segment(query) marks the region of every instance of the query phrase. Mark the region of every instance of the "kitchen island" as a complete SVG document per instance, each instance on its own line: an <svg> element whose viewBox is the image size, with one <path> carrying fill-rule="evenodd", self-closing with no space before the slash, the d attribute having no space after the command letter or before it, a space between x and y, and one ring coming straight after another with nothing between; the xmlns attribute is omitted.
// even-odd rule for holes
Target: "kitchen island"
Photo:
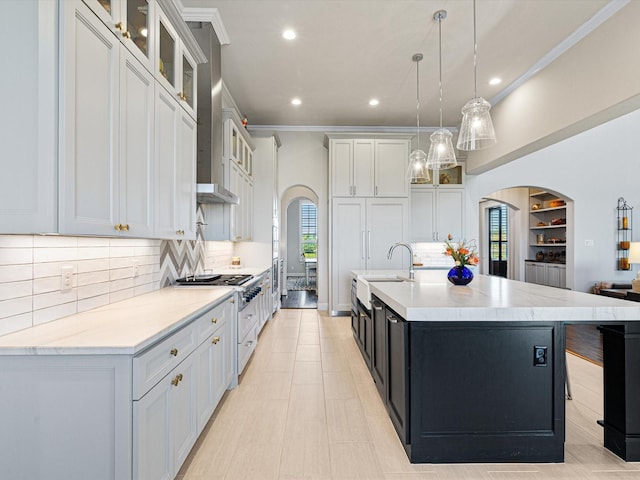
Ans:
<svg viewBox="0 0 640 480"><path fill-rule="evenodd" d="M388 412L410 460L417 463L498 462L564 462L565 418L565 325L569 323L592 323L600 326L604 336L604 446L628 461L640 461L640 344L640 306L635 303L578 292L481 275L466 287L453 286L446 279L446 272L418 271L414 281L402 281L402 272L386 281L377 272L353 271L354 277L368 284L370 295L371 352L365 356ZM366 299L358 295L358 307L362 313Z"/></svg>

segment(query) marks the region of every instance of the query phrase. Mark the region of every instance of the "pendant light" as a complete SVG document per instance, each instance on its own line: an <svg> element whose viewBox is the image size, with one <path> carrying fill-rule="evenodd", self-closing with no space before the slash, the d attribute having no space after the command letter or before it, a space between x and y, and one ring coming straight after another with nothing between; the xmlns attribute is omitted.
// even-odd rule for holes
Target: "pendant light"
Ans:
<svg viewBox="0 0 640 480"><path fill-rule="evenodd" d="M417 116L417 143L416 148L411 153L409 157L409 165L407 175L411 184L424 184L429 182L430 178L427 166L427 156L424 151L420 149L420 128L419 111L420 105L419 82L419 63L423 58L423 53L417 53L412 56L412 60L416 62L417 80Z"/></svg>
<svg viewBox="0 0 640 480"><path fill-rule="evenodd" d="M446 169L456 167L457 163L452 143L452 136L451 132L443 127L442 98L442 56L441 23L446 17L448 13L444 10L435 11L433 18L438 21L439 37L439 83L440 105L440 128L431 134L430 138L431 142L427 159L428 168L433 169Z"/></svg>
<svg viewBox="0 0 640 480"><path fill-rule="evenodd" d="M457 143L457 148L465 151L477 150L493 146L496 142L496 137L490 113L491 106L488 101L477 95L477 51L476 28L476 1L473 0L473 21L474 43L474 97L466 103L462 109L463 117Z"/></svg>

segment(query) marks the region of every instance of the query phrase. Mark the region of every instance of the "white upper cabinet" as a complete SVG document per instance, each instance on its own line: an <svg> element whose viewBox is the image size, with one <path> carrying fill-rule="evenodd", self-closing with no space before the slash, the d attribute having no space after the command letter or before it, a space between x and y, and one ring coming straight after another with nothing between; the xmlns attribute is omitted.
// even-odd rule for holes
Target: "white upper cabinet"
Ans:
<svg viewBox="0 0 640 480"><path fill-rule="evenodd" d="M331 196L377 197L408 197L408 182L406 176L406 170L408 165L409 145L408 140L400 139L347 139L335 138L330 140L331 174Z"/></svg>
<svg viewBox="0 0 640 480"><path fill-rule="evenodd" d="M156 143L155 188L155 214L156 236L167 239L196 239L195 213L195 175L196 157L195 144L196 128L195 121L181 109L176 99L163 89L157 89L155 133Z"/></svg>
<svg viewBox="0 0 640 480"><path fill-rule="evenodd" d="M120 62L120 48L119 41L85 4L78 0L61 3L62 14L63 60L62 72L63 100L62 109L60 175L60 232L66 234L85 234L114 235L123 223L119 217L118 160L119 156Z"/></svg>
<svg viewBox="0 0 640 480"><path fill-rule="evenodd" d="M409 145L407 140L384 139L375 141L375 196L386 197L409 196L409 185L407 177L407 173L409 152Z"/></svg>
<svg viewBox="0 0 640 480"><path fill-rule="evenodd" d="M117 235L148 238L195 238L195 184L196 146L194 81L196 62L175 27L175 7L163 0L86 0L69 0L61 3L61 94L59 184L59 232L64 234ZM173 81L169 86L181 89L185 86L189 94L178 95L165 84L169 81L161 74L154 75L156 62L154 52L166 52L169 59L163 67ZM169 31L171 40L165 45L158 37ZM171 21L161 6L172 12ZM188 29L180 19L182 29Z"/></svg>
<svg viewBox="0 0 640 480"><path fill-rule="evenodd" d="M0 41L4 47L2 55L3 73L0 77L0 85L5 93L2 102L3 114L0 118L0 140L3 150L0 161L0 233L42 233L57 232L57 129L58 125L57 96L57 71L58 53L56 48L58 29L57 4L53 2L0 1L0 17L6 19L0 32Z"/></svg>
<svg viewBox="0 0 640 480"><path fill-rule="evenodd" d="M417 186L413 185L411 189L411 242L443 242L449 233L456 240L464 238L463 224L464 218L464 189L436 189L423 185Z"/></svg>
<svg viewBox="0 0 640 480"><path fill-rule="evenodd" d="M155 75L161 85L165 88L179 100L181 105L192 117L196 119L196 95L197 91L196 66L196 62L183 43L168 17L161 8L157 8L155 25L156 31L156 47L157 57Z"/></svg>
<svg viewBox="0 0 640 480"><path fill-rule="evenodd" d="M91 9L128 49L145 67L149 72L153 72L154 56L155 45L148 40L155 38L154 30L155 0L83 0Z"/></svg>

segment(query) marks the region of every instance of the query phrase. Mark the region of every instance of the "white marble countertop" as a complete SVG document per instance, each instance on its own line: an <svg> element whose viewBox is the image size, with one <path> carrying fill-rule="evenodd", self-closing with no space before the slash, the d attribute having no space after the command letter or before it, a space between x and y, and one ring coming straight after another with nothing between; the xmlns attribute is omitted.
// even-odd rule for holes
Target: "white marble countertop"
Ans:
<svg viewBox="0 0 640 480"><path fill-rule="evenodd" d="M448 282L445 271L425 270L415 272L415 282L369 282L370 291L402 317L410 321L537 321L596 322L640 321L640 302L634 302L585 293L510 280L499 277L476 274L472 282L466 286L455 286ZM352 272L355 276L368 277L390 275L409 276L407 271L360 270Z"/></svg>
<svg viewBox="0 0 640 480"><path fill-rule="evenodd" d="M187 288L168 288L142 295L9 334L0 337L0 355L50 355L63 354L80 355L84 354L99 355L124 354L133 355L189 322L210 308L216 303L234 292L233 288L224 287L208 288L191 287Z"/></svg>

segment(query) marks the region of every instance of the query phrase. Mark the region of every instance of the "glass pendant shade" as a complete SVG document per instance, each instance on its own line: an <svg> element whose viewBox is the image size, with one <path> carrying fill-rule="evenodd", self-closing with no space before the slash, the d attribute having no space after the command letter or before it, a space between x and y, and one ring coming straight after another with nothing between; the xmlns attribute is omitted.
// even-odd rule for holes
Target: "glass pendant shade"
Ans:
<svg viewBox="0 0 640 480"><path fill-rule="evenodd" d="M427 184L430 180L427 163L427 156L424 151L417 149L412 151L409 157L409 165L407 175L411 184Z"/></svg>
<svg viewBox="0 0 640 480"><path fill-rule="evenodd" d="M491 106L483 97L475 97L467 102L462 109L463 116L457 144L457 149L467 151L483 149L492 146L496 143L496 137L491 117L489 113Z"/></svg>
<svg viewBox="0 0 640 480"><path fill-rule="evenodd" d="M430 138L431 142L427 159L427 164L429 169L446 169L454 167L457 165L454 149L452 143L452 135L450 131L443 128L441 128L432 133Z"/></svg>

